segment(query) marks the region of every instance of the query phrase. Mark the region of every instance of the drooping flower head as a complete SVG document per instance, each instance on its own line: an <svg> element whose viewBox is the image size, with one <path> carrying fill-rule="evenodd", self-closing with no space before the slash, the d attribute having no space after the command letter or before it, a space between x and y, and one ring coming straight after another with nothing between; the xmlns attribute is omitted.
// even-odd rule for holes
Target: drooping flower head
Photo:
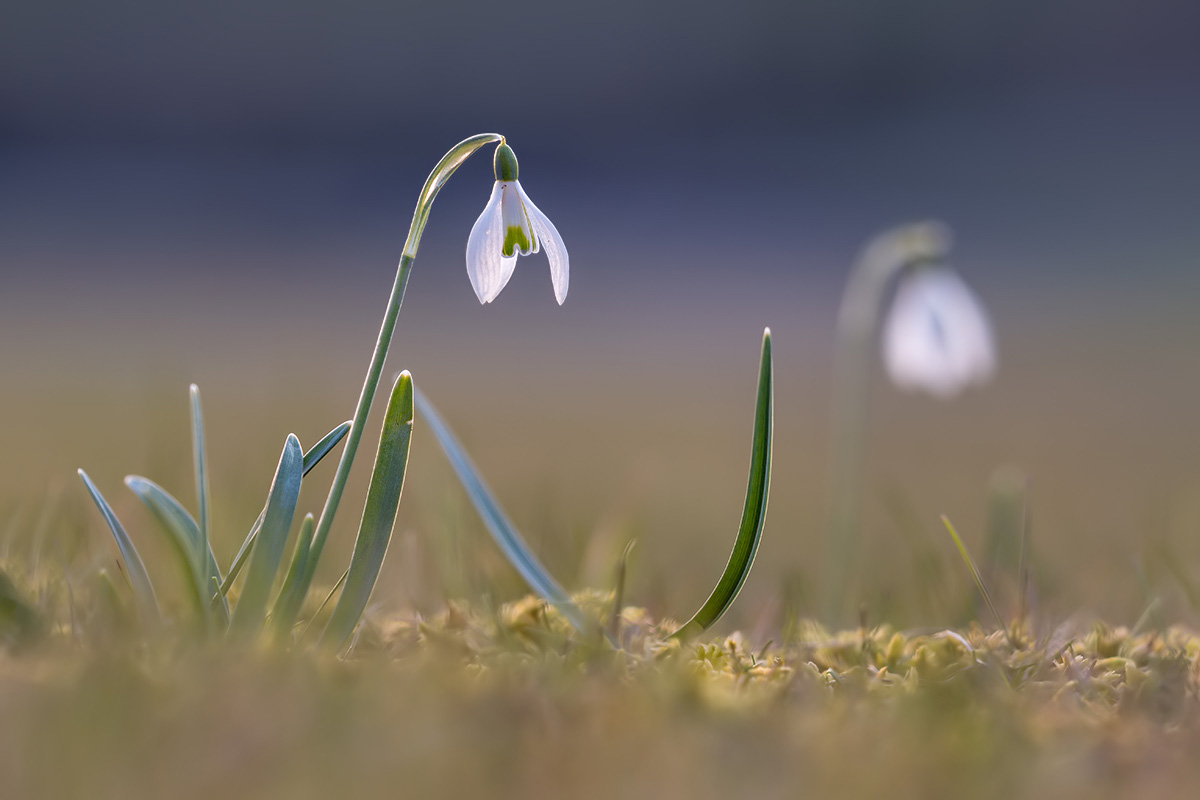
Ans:
<svg viewBox="0 0 1200 800"><path fill-rule="evenodd" d="M885 365L893 382L901 388L926 391L935 396L949 398L970 385L984 383L994 374L996 360L994 340L988 316L975 295L950 267L923 265L910 270L901 280L884 329L883 350Z"/></svg>
<svg viewBox="0 0 1200 800"><path fill-rule="evenodd" d="M466 249L466 265L470 281L481 303L488 303L494 300L512 276L518 256L526 256L544 249L548 258L554 291L558 303L562 304L567 296L569 279L569 259L563 240L552 223L532 202L518 181L518 162L511 148L502 140L495 152L494 162L495 184L487 204L471 230Z"/></svg>

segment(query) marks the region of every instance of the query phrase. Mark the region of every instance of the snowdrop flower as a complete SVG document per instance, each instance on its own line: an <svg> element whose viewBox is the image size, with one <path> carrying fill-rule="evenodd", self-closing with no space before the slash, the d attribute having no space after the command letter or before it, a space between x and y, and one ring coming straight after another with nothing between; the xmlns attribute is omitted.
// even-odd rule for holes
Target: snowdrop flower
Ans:
<svg viewBox="0 0 1200 800"><path fill-rule="evenodd" d="M901 281L884 329L883 353L886 367L893 382L902 389L924 390L937 397L948 398L970 385L984 383L993 375L996 360L992 330L986 313L974 294L954 271L948 268L924 266L911 270Z"/></svg>
<svg viewBox="0 0 1200 800"><path fill-rule="evenodd" d="M481 303L488 303L495 299L511 278L519 255L526 256L544 249L548 258L555 297L561 306L568 292L569 260L563 240L552 223L532 202L518 181L518 163L512 149L502 140L495 152L494 163L495 183L488 203L471 230L466 249L466 267L471 284Z"/></svg>

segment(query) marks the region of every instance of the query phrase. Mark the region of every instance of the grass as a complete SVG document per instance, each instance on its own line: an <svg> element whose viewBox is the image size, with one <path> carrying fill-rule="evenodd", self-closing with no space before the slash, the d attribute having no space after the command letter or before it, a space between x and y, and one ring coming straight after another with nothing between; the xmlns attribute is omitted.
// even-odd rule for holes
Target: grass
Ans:
<svg viewBox="0 0 1200 800"><path fill-rule="evenodd" d="M196 639L185 593L161 600L168 626L147 637L125 575L114 571L106 539L64 522L0 541L0 793L1 797L202 798L221 792L249 798L403 795L520 798L644 796L689 798L798 795L917 797L1110 797L1185 796L1199 784L1197 703L1200 680L1200 634L1185 626L1159 627L1150 614L1134 630L1093 619L1007 619L1007 630L972 622L957 628L898 629L886 622L833 632L801 617L750 633L674 638L681 624L627 604L613 620L613 591L576 592L573 605L610 631L619 648L583 636L552 604L533 596L495 603L487 591L422 612L388 603L371 605L342 659L313 647L333 612L327 585L315 586L298 612L300 646L292 651L262 641ZM957 585L941 587L962 608L983 578L968 556ZM609 572L624 576L627 546ZM996 570L994 587L1005 586L1005 570Z"/></svg>
<svg viewBox="0 0 1200 800"><path fill-rule="evenodd" d="M1200 738L1194 717L1200 636L1181 627L1138 634L1092 621L1043 630L1017 623L1010 635L973 626L959 631L901 632L887 625L830 634L814 623L796 622L777 642L752 642L740 633L683 643L669 636L679 623L654 620L643 608L624 607L617 629L622 651L581 643L570 623L546 602L531 596L498 606L455 604L433 615L369 615L347 659L228 644L182 648L170 637L134 647L115 610L91 602L44 630L13 638L0 661L0 794L5 797L202 798L220 792L248 798L412 795L446 797L725 797L731 794L920 797L1099 797L1182 796L1200 777L1193 754ZM600 620L611 609L611 593L576 594L577 605ZM32 581L40 615L54 608L64 587Z"/></svg>

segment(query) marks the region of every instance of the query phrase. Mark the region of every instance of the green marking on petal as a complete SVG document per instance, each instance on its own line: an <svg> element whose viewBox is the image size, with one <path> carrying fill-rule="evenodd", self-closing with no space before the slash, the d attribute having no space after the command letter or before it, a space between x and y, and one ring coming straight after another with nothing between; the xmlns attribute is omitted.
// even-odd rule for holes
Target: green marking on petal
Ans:
<svg viewBox="0 0 1200 800"><path fill-rule="evenodd" d="M506 231L502 252L505 257L513 257L518 252L528 255L532 250L532 244L530 235L521 226L509 226Z"/></svg>

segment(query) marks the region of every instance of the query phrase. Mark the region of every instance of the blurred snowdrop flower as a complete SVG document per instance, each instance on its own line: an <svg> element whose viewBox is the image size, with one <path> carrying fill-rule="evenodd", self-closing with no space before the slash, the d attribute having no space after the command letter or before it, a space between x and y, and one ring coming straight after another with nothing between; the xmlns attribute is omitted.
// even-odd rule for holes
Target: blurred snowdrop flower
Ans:
<svg viewBox="0 0 1200 800"><path fill-rule="evenodd" d="M996 358L992 330L987 314L974 294L953 270L940 266L923 266L911 270L901 280L883 331L883 354L886 368L893 382L902 389L923 390L937 397L950 398L970 385L985 383L994 373Z"/></svg>
<svg viewBox="0 0 1200 800"><path fill-rule="evenodd" d="M512 150L503 140L496 149L494 161L495 182L489 201L471 230L466 249L466 265L470 282L481 303L488 303L495 299L511 278L519 255L526 256L544 249L548 258L554 291L558 304L562 304L567 296L569 277L569 259L563 240L552 223L532 202L518 181L518 162Z"/></svg>

